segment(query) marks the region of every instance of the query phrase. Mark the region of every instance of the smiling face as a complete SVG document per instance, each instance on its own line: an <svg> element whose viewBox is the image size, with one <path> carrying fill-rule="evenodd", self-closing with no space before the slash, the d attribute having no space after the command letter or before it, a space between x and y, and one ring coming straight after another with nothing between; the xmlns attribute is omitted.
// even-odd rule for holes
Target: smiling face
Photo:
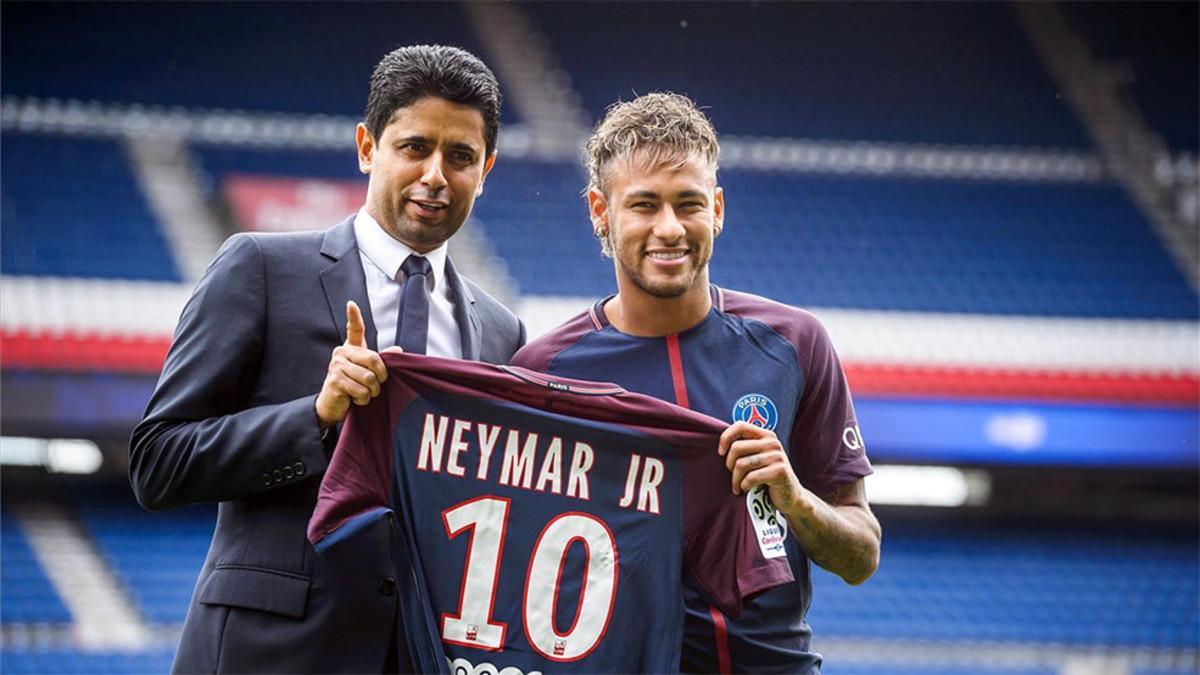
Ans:
<svg viewBox="0 0 1200 675"><path fill-rule="evenodd" d="M367 210L388 234L419 253L426 253L440 246L457 232L469 215L475 199L482 191L484 178L492 166L496 155L485 156L484 119L476 108L451 102L439 97L428 96L396 111L377 140L363 124L358 125L357 137L360 171L369 174Z"/></svg>
<svg viewBox="0 0 1200 675"><path fill-rule="evenodd" d="M594 227L608 238L612 250L620 293L640 293L657 298L676 298L689 293L707 293L708 279L707 267L712 255L713 241L723 224L724 208L723 190L716 185L715 170L710 163L694 155L667 161L640 150L628 158L613 162L606 170L608 196L596 189L589 190L588 200Z"/></svg>

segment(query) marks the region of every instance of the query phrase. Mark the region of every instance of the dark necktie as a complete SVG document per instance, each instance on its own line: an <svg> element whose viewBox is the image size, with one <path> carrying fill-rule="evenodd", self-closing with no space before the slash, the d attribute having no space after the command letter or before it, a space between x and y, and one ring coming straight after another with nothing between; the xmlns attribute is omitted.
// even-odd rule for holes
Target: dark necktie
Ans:
<svg viewBox="0 0 1200 675"><path fill-rule="evenodd" d="M405 275L405 282L401 294L395 344L408 353L426 354L429 317L430 298L426 283L432 267L427 259L416 255L411 255L402 263L401 270Z"/></svg>

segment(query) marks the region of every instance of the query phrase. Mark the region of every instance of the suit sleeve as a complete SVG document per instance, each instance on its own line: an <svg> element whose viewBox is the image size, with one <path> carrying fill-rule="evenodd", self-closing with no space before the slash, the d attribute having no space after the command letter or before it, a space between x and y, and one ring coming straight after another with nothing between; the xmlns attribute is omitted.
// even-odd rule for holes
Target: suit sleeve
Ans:
<svg viewBox="0 0 1200 675"><path fill-rule="evenodd" d="M250 235L238 234L224 244L184 308L161 375L142 421L133 429L130 448L130 479L137 499L145 508L157 510L196 502L232 500L271 490L320 473L327 465L327 452L315 411L315 395L277 404L247 407L258 375L265 339L267 285L263 257L257 241Z"/></svg>

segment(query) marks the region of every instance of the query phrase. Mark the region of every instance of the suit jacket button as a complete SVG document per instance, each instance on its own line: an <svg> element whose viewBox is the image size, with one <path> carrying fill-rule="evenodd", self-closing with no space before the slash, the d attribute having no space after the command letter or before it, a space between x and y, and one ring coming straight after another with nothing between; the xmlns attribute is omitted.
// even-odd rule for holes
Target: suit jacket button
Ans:
<svg viewBox="0 0 1200 675"><path fill-rule="evenodd" d="M283 475L286 480L292 480L295 476L294 469L290 466L285 466L283 469Z"/></svg>
<svg viewBox="0 0 1200 675"><path fill-rule="evenodd" d="M391 596L395 593L397 587L397 583L395 579L390 577L386 577L381 582L379 588L380 595Z"/></svg>
<svg viewBox="0 0 1200 675"><path fill-rule="evenodd" d="M282 470L276 469L272 471L272 477L274 481L278 483L283 481L283 475Z"/></svg>
<svg viewBox="0 0 1200 675"><path fill-rule="evenodd" d="M265 486L271 486L273 483L271 476L267 473L264 472L261 477Z"/></svg>
<svg viewBox="0 0 1200 675"><path fill-rule="evenodd" d="M302 462L296 461L292 466L296 476L300 476L304 475L305 471L305 466Z"/></svg>

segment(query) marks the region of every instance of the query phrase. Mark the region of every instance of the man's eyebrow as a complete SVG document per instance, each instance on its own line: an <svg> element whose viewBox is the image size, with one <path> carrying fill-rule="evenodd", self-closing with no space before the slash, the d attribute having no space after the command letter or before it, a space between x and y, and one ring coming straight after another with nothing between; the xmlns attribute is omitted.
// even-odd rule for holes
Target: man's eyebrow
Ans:
<svg viewBox="0 0 1200 675"><path fill-rule="evenodd" d="M642 190L640 191L634 192L627 195L628 198L640 198L659 199L659 193L649 190Z"/></svg>
<svg viewBox="0 0 1200 675"><path fill-rule="evenodd" d="M677 198L683 198L700 197L707 198L707 194L703 191L699 190L686 190L677 194Z"/></svg>
<svg viewBox="0 0 1200 675"><path fill-rule="evenodd" d="M474 153L478 151L476 146L467 142L460 141L449 144L451 148L457 150L466 150Z"/></svg>
<svg viewBox="0 0 1200 675"><path fill-rule="evenodd" d="M424 143L428 143L431 141L429 139L423 136L417 135L413 135L409 136L395 139L395 143L415 142Z"/></svg>

